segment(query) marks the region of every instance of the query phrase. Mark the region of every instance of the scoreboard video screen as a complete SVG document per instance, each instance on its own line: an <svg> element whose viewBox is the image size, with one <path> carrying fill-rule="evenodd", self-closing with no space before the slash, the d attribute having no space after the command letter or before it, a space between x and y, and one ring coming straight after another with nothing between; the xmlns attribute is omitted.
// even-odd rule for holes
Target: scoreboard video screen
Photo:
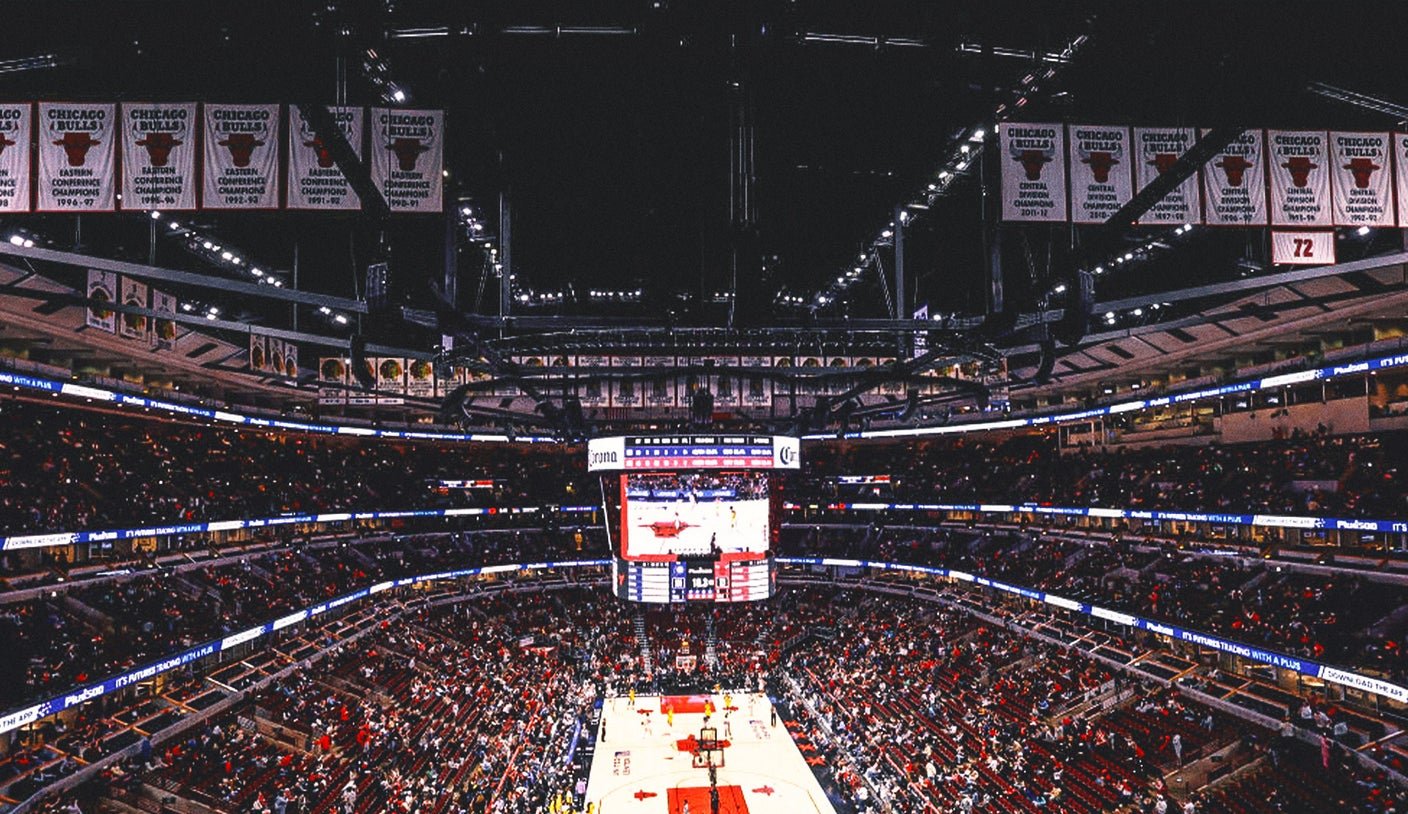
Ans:
<svg viewBox="0 0 1408 814"><path fill-rule="evenodd" d="M681 473L673 472L627 473L620 475L621 505L619 534L622 558L640 561L673 561L683 556L704 556L732 554L764 554L769 550L770 512L767 472L758 471L722 472L706 471Z"/></svg>
<svg viewBox="0 0 1408 814"><path fill-rule="evenodd" d="M589 443L589 470L619 473L603 477L610 528L618 538L614 572L615 593L626 601L652 603L723 602L755 601L771 596L775 587L775 570L771 552L775 514L780 505L769 474L773 470L799 468L799 444L796 438L777 436L721 435L598 438Z"/></svg>

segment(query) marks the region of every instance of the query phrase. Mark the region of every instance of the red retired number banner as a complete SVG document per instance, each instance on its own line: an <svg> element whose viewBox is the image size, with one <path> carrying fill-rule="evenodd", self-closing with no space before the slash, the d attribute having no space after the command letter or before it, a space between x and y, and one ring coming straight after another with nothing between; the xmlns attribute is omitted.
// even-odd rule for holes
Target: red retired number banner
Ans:
<svg viewBox="0 0 1408 814"><path fill-rule="evenodd" d="M1206 164L1203 170L1203 185L1205 200L1205 220L1210 225L1264 226L1268 223L1265 181L1264 133L1260 130L1247 130L1242 133L1227 147Z"/></svg>
<svg viewBox="0 0 1408 814"><path fill-rule="evenodd" d="M1173 169L1174 164L1196 143L1196 131L1192 128L1136 128L1134 132L1137 188L1141 190L1148 186L1155 178ZM1198 174L1194 173L1167 194L1138 219L1141 224L1180 224L1201 222L1198 194Z"/></svg>
<svg viewBox="0 0 1408 814"><path fill-rule="evenodd" d="M279 105L221 105L205 104L204 109L204 176L202 204L205 209L270 209L278 207Z"/></svg>
<svg viewBox="0 0 1408 814"><path fill-rule="evenodd" d="M196 149L197 106L193 103L179 104L158 104L124 103L122 107L123 181L122 208L130 210L188 210L196 208Z"/></svg>
<svg viewBox="0 0 1408 814"><path fill-rule="evenodd" d="M1324 131L1273 131L1267 133L1270 164L1271 222L1273 226L1332 226L1327 135Z"/></svg>
<svg viewBox="0 0 1408 814"><path fill-rule="evenodd" d="M113 211L115 207L115 169L116 157L115 133L116 104L40 103L37 129L39 185L38 206L39 211L92 212Z"/></svg>
<svg viewBox="0 0 1408 814"><path fill-rule="evenodd" d="M31 208L31 187L30 178L32 127L32 104L6 104L0 106L0 212L28 212Z"/></svg>
<svg viewBox="0 0 1408 814"><path fill-rule="evenodd" d="M1022 221L1067 221L1065 126L1059 124L999 123L997 130L1001 165L1002 215L1005 220Z"/></svg>
<svg viewBox="0 0 1408 814"><path fill-rule="evenodd" d="M1071 216L1075 223L1104 223L1132 198L1133 169L1130 157L1130 130L1124 127L1085 125L1071 125L1068 132L1070 156Z"/></svg>
<svg viewBox="0 0 1408 814"><path fill-rule="evenodd" d="M1334 221L1337 226L1394 226L1393 192L1391 181L1390 138L1387 133L1359 132L1332 132L1330 136L1331 172Z"/></svg>
<svg viewBox="0 0 1408 814"><path fill-rule="evenodd" d="M293 209L353 210L360 208L361 202L340 168L336 165L330 152L305 118L301 106L290 106L287 180L286 185L287 207ZM331 115L357 156L363 158L364 109L359 107L329 107Z"/></svg>
<svg viewBox="0 0 1408 814"><path fill-rule="evenodd" d="M443 150L444 112L436 110L377 109L372 109L370 159L372 178L392 212L438 213L442 211L444 155Z"/></svg>

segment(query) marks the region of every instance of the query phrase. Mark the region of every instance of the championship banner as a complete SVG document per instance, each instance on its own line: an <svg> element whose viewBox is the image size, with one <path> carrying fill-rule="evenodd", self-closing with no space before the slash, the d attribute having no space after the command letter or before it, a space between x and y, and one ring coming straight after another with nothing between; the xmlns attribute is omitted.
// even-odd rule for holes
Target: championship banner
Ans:
<svg viewBox="0 0 1408 814"><path fill-rule="evenodd" d="M609 402L609 389L606 381L601 378L591 378L582 382L577 394L583 407L591 407L598 408L607 406ZM577 366L592 368L605 368L611 366L609 357L602 355L583 355L576 358Z"/></svg>
<svg viewBox="0 0 1408 814"><path fill-rule="evenodd" d="M814 395L827 393L827 387L822 380L815 379L815 374L825 367L822 357L818 356L802 356L797 358L797 366L806 369L807 375L799 379L798 390L799 394Z"/></svg>
<svg viewBox="0 0 1408 814"><path fill-rule="evenodd" d="M1068 219L1064 135L1064 126L1060 124L999 123L997 129L1001 159L1002 216L1004 220L1021 221L1064 221Z"/></svg>
<svg viewBox="0 0 1408 814"><path fill-rule="evenodd" d="M149 307L148 288L146 284L131 278L121 277L120 282L122 305L145 309ZM146 341L150 319L146 315L124 312L118 317L119 334L125 338Z"/></svg>
<svg viewBox="0 0 1408 814"><path fill-rule="evenodd" d="M387 357L380 357L370 359L374 366L376 390L381 394L389 394L377 396L376 403L381 404L398 405L404 403L404 396L406 391L405 376L405 360L401 358Z"/></svg>
<svg viewBox="0 0 1408 814"><path fill-rule="evenodd" d="M1395 222L1391 184L1390 137L1387 133L1361 132L1332 132L1330 136L1333 215L1336 226L1393 226Z"/></svg>
<svg viewBox="0 0 1408 814"><path fill-rule="evenodd" d="M645 381L642 388L644 401L647 406L658 407L674 407L676 403L673 370L676 365L676 358L672 356L645 356L643 360L643 368L657 368L657 376Z"/></svg>
<svg viewBox="0 0 1408 814"><path fill-rule="evenodd" d="M204 173L202 204L204 209L273 209L278 207L279 105L225 105L205 104L204 109Z"/></svg>
<svg viewBox="0 0 1408 814"><path fill-rule="evenodd" d="M1156 178L1172 169L1176 163L1197 141L1195 128L1134 128L1137 189L1142 190ZM1140 224L1184 224L1201 222L1198 186L1198 176L1195 172L1167 194L1138 219Z"/></svg>
<svg viewBox="0 0 1408 814"><path fill-rule="evenodd" d="M280 377L284 376L284 343L282 339L268 337L266 345L266 371Z"/></svg>
<svg viewBox="0 0 1408 814"><path fill-rule="evenodd" d="M643 402L642 381L635 379L612 380L610 391L610 407L625 408L642 406ZM619 356L612 359L613 367L629 369L638 369L642 367L642 359L638 356Z"/></svg>
<svg viewBox="0 0 1408 814"><path fill-rule="evenodd" d="M1071 209L1072 220L1076 223L1104 223L1133 196L1133 170L1130 159L1130 135L1128 127L1085 125L1071 125L1069 129Z"/></svg>
<svg viewBox="0 0 1408 814"><path fill-rule="evenodd" d="M94 212L114 211L115 206L116 145L115 140L116 105L110 104L39 103L38 144L39 211Z"/></svg>
<svg viewBox="0 0 1408 814"><path fill-rule="evenodd" d="M1230 145L1208 162L1203 171L1203 184L1206 222L1211 225L1266 226L1268 222L1265 179L1264 133L1260 130L1248 130L1242 132Z"/></svg>
<svg viewBox="0 0 1408 814"><path fill-rule="evenodd" d="M28 104L0 104L0 212L28 212L31 208L32 105Z"/></svg>
<svg viewBox="0 0 1408 814"><path fill-rule="evenodd" d="M86 292L88 299L96 301L86 309L85 324L89 327L109 333L116 333L116 311L102 307L101 303L115 303L118 298L118 279L116 273L89 269Z"/></svg>
<svg viewBox="0 0 1408 814"><path fill-rule="evenodd" d="M435 380L433 364L429 359L408 359L406 392L408 396L427 399L435 398Z"/></svg>
<svg viewBox="0 0 1408 814"><path fill-rule="evenodd" d="M1272 252L1272 263L1278 265L1324 265L1336 263L1335 244L1335 233L1331 231L1281 231L1273 230L1271 234Z"/></svg>
<svg viewBox="0 0 1408 814"><path fill-rule="evenodd" d="M319 357L319 379L318 402L322 405L341 405L347 403L347 392L345 388L350 370L350 362L347 358L331 357Z"/></svg>
<svg viewBox="0 0 1408 814"><path fill-rule="evenodd" d="M152 347L156 350L173 350L177 335L177 323L172 319L166 319L159 316L154 319L153 329L151 333ZM151 309L161 314L175 314L177 310L177 301L175 296L163 291L152 289L151 294Z"/></svg>
<svg viewBox="0 0 1408 814"><path fill-rule="evenodd" d="M772 388L775 401L794 396L802 391L797 387L794 393L794 382L784 380L780 378L774 378ZM774 356L770 365L775 368L791 368L796 365L796 361L793 357L781 356Z"/></svg>
<svg viewBox="0 0 1408 814"><path fill-rule="evenodd" d="M1398 227L1408 227L1408 134L1394 132L1392 136L1392 144L1394 156L1395 182L1397 197L1399 202L1397 223Z"/></svg>
<svg viewBox="0 0 1408 814"><path fill-rule="evenodd" d="M267 337L262 334L250 333L249 338L249 349L248 366L251 372L265 372L268 366L268 358Z"/></svg>
<svg viewBox="0 0 1408 814"><path fill-rule="evenodd" d="M737 408L741 403L741 393L742 381L737 371L740 363L740 358L735 355L725 357L713 357L713 381L711 389L714 399L715 408Z"/></svg>
<svg viewBox="0 0 1408 814"><path fill-rule="evenodd" d="M297 345L290 341L286 341L283 348L284 368L284 375L291 379L296 379L300 373L299 366Z"/></svg>
<svg viewBox="0 0 1408 814"><path fill-rule="evenodd" d="M300 106L289 107L288 160L286 178L287 207L291 209L353 210L360 209L361 202L340 168L336 166L331 153L306 119ZM362 107L330 107L330 113L359 159L364 156L363 140L365 113Z"/></svg>
<svg viewBox="0 0 1408 814"><path fill-rule="evenodd" d="M372 110L371 139L371 173L373 181L384 197L390 211L397 212L440 213L442 209L444 154L444 112L437 110L406 110L381 108Z"/></svg>
<svg viewBox="0 0 1408 814"><path fill-rule="evenodd" d="M190 210L196 208L196 139L197 107L194 103L170 104L123 103L122 108L122 208L129 210Z"/></svg>
<svg viewBox="0 0 1408 814"><path fill-rule="evenodd" d="M1269 157L1271 225L1276 226L1332 226L1330 181L1327 166L1329 159L1326 133L1322 131L1273 131L1267 133Z"/></svg>
<svg viewBox="0 0 1408 814"><path fill-rule="evenodd" d="M851 380L847 379L828 380L820 389L819 392L835 394L840 394L849 389ZM850 357L828 356L826 360L826 366L830 371L843 372L851 366L852 362Z"/></svg>
<svg viewBox="0 0 1408 814"><path fill-rule="evenodd" d="M766 407L772 403L772 390L771 383L761 375L751 374L746 374L740 384L741 391L740 396L742 405L752 407ZM745 356L740 359L742 368L766 368L772 366L772 358L767 356Z"/></svg>

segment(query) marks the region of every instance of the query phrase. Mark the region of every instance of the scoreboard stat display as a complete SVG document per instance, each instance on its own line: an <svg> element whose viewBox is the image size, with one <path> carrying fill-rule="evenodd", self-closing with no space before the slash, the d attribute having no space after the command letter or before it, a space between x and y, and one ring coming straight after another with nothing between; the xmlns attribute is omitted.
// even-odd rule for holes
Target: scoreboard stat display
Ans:
<svg viewBox="0 0 1408 814"><path fill-rule="evenodd" d="M749 560L713 561L637 562L618 558L615 562L615 584L618 597L627 601L658 604L697 602L744 602L761 600L771 596L773 583L771 560L765 558Z"/></svg>
<svg viewBox="0 0 1408 814"><path fill-rule="evenodd" d="M800 441L795 437L759 435L678 435L674 436L623 436L593 439L588 442L588 471L690 470L711 469L800 469Z"/></svg>

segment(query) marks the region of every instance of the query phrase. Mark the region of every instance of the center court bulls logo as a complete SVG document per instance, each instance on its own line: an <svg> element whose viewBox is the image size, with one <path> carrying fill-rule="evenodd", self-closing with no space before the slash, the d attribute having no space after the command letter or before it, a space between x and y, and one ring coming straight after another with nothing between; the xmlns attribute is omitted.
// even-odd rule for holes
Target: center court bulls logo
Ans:
<svg viewBox="0 0 1408 814"><path fill-rule="evenodd" d="M1309 156L1294 156L1289 158L1281 166L1289 171L1294 187L1303 188L1308 185L1309 175L1312 170L1316 169L1320 166L1315 164Z"/></svg>
<svg viewBox="0 0 1408 814"><path fill-rule="evenodd" d="M1011 158L1022 166L1027 180L1032 181L1040 180L1044 166L1054 160L1055 152L1054 146L1040 149L1019 148L1014 145L1009 148Z"/></svg>
<svg viewBox="0 0 1408 814"><path fill-rule="evenodd" d="M1363 157L1357 157L1350 160L1343 168L1350 171L1354 179L1355 187L1359 189L1368 189L1373 172L1383 168L1375 163L1371 158Z"/></svg>
<svg viewBox="0 0 1408 814"><path fill-rule="evenodd" d="M640 526L651 530L655 537L660 538L677 538L686 529L694 527L692 524L678 520L672 521L658 521L654 523Z"/></svg>
<svg viewBox="0 0 1408 814"><path fill-rule="evenodd" d="M1255 166L1244 157L1239 155L1225 155L1214 165L1224 172L1229 187L1243 187L1245 171Z"/></svg>
<svg viewBox="0 0 1408 814"><path fill-rule="evenodd" d="M264 145L265 141L259 138L253 133L240 132L227 134L224 138L216 143L226 148L230 151L233 166L242 168L250 165L254 149Z"/></svg>

